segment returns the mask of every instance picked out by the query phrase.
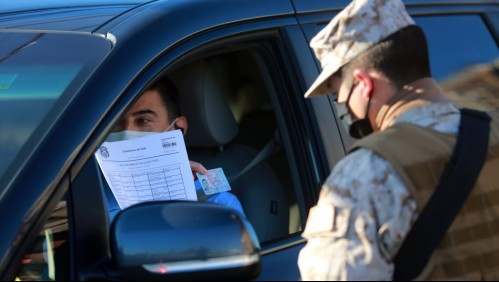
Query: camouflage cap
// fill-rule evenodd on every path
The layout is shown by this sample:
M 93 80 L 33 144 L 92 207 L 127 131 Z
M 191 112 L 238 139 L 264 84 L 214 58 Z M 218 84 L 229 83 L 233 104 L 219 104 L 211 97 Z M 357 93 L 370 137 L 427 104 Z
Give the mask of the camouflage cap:
M 393 33 L 409 25 L 415 24 L 413 20 L 408 14 L 403 3 L 399 0 L 353 0 L 350 4 L 332 19 L 330 23 L 317 34 L 310 42 L 310 46 L 314 51 L 322 66 L 322 72 L 305 94 L 305 98 L 312 96 L 316 96 L 331 93 L 326 84 L 326 80 L 343 66 L 360 54 L 381 41 Z

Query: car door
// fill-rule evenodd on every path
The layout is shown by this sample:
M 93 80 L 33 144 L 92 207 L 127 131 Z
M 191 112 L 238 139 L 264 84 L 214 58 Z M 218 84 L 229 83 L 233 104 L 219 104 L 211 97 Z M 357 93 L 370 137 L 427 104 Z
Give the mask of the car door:
M 2 179 L 2 184 L 6 183 L 17 189 L 12 189 L 12 197 L 2 197 L 2 207 L 7 211 L 13 210 L 9 233 L 23 235 L 11 242 L 6 236 L 2 242 L 7 251 L 2 261 L 2 277 L 32 279 L 55 279 L 82 280 L 95 278 L 102 279 L 125 279 L 134 277 L 116 273 L 116 269 L 105 267 L 113 264 L 112 248 L 110 236 L 111 223 L 108 219 L 103 189 L 103 180 L 94 159 L 94 153 L 119 119 L 141 91 L 176 60 L 193 49 L 201 48 L 203 43 L 220 39 L 221 34 L 216 31 L 207 32 L 202 30 L 210 25 L 222 25 L 237 19 L 240 14 L 234 14 L 232 19 L 205 15 L 206 7 L 199 6 L 196 12 L 206 17 L 205 21 L 189 21 L 192 10 L 184 7 L 167 7 L 166 12 L 151 4 L 142 6 L 142 17 L 121 18 L 114 22 L 110 21 L 99 31 L 95 30 L 93 35 L 82 32 L 81 37 L 87 36 L 103 42 L 110 52 L 97 69 L 87 68 L 84 73 L 90 72 L 92 76 L 80 78 L 85 82 L 72 85 L 67 98 L 52 108 L 49 130 L 39 129 L 32 142 L 38 145 L 36 154 L 27 151 L 22 156 L 29 156 L 24 167 L 21 159 L 16 165 L 25 170 L 19 172 L 15 183 L 10 179 Z M 251 17 L 252 13 L 274 16 L 271 12 L 263 10 L 257 6 L 251 5 L 254 11 L 244 10 Z M 71 37 L 72 32 L 61 32 L 51 31 L 47 37 Z M 275 13 L 286 13 L 281 1 L 272 6 Z M 186 30 L 179 30 L 172 24 L 184 18 Z M 153 20 L 166 21 L 167 33 L 162 31 Z M 177 48 L 171 47 L 189 35 L 193 37 Z M 31 213 L 29 222 L 22 222 L 25 210 Z M 13 208 L 18 200 L 23 204 L 22 209 Z M 284 7 L 292 11 L 290 3 L 286 1 Z M 208 8 L 216 10 L 218 6 L 209 3 Z M 249 236 L 244 232 L 252 228 L 242 228 L 244 238 Z M 30 192 L 17 195 L 15 190 Z M 53 166 L 43 165 L 48 159 Z M 68 47 L 62 55 L 74 49 Z M 166 1 L 166 6 L 177 4 Z M 227 236 L 222 242 L 227 242 L 231 236 Z M 239 10 L 239 6 L 232 5 L 233 9 Z M 66 247 L 55 250 L 60 244 Z M 170 9 L 182 11 L 169 13 Z M 6 199 L 16 199 L 8 204 Z M 151 26 L 144 26 L 148 19 Z M 78 44 L 78 40 L 73 40 L 72 44 Z M 182 240 L 182 234 L 178 234 L 178 239 Z M 205 230 L 209 235 L 214 231 Z M 23 196 L 31 201 L 23 201 Z M 23 50 L 24 46 L 16 50 Z M 3 80 L 2 87 L 6 87 Z M 223 277 L 224 273 L 217 273 Z
M 304 241 L 301 235 L 309 208 L 316 202 L 319 189 L 330 169 L 330 165 L 344 155 L 343 142 L 329 103 L 302 99 L 307 82 L 303 77 L 309 70 L 301 70 L 294 57 L 291 42 L 297 40 L 304 46 L 305 38 L 293 13 L 269 15 L 257 19 L 242 18 L 230 24 L 219 24 L 216 29 L 199 31 L 170 47 L 151 47 L 159 50 L 154 61 L 138 77 L 134 78 L 129 91 L 129 97 L 135 96 L 157 77 L 167 74 L 176 84 L 182 97 L 196 85 L 200 85 L 199 74 L 203 72 L 215 86 L 210 90 L 221 91 L 238 126 L 238 134 L 226 143 L 213 146 L 199 144 L 190 138 L 198 125 L 193 120 L 209 120 L 214 123 L 215 116 L 202 117 L 199 112 L 188 112 L 191 123 L 185 138 L 189 159 L 201 162 L 208 168 L 222 168 L 229 179 L 238 178 L 232 182 L 232 192 L 239 197 L 249 221 L 254 227 L 261 243 L 262 271 L 258 279 L 266 280 L 281 279 L 298 280 L 297 255 Z M 102 132 L 108 131 L 133 99 L 128 97 L 126 102 L 120 102 L 120 109 L 113 108 L 104 119 L 108 123 L 100 125 Z M 322 136 L 334 141 L 337 146 L 325 152 Z M 310 50 L 304 49 L 305 55 L 300 54 L 301 59 L 313 64 Z M 272 154 L 261 153 L 275 140 L 278 144 Z M 156 37 L 167 36 L 168 32 L 156 33 Z M 327 128 L 327 133 L 321 133 L 321 127 Z M 117 29 L 115 34 L 119 38 L 121 29 Z M 130 45 L 124 49 L 133 50 L 134 46 Z M 197 104 L 196 99 L 187 102 Z M 188 92 L 191 96 L 200 94 Z
M 241 201 L 249 222 L 253 225 L 260 240 L 262 260 L 262 271 L 258 279 L 266 280 L 281 279 L 298 280 L 297 255 L 304 241 L 300 236 L 309 209 L 316 200 L 320 186 L 327 175 L 329 168 L 319 133 L 318 125 L 332 120 L 316 121 L 318 115 L 330 116 L 331 112 L 316 113 L 310 102 L 303 99 L 304 82 L 290 54 L 289 43 L 293 36 L 287 29 L 299 30 L 296 20 L 292 15 L 270 18 L 218 27 L 215 31 L 203 32 L 179 44 L 156 60 L 146 81 L 153 81 L 157 76 L 167 75 L 176 83 L 181 95 L 199 96 L 195 86 L 210 80 L 211 91 L 220 91 L 228 104 L 238 127 L 238 134 L 226 143 L 215 146 L 200 144 L 209 142 L 197 142 L 190 137 L 203 120 L 214 124 L 226 122 L 213 115 L 204 117 L 198 112 L 184 112 L 191 121 L 185 138 L 189 159 L 203 163 L 208 169 L 221 167 L 229 179 L 238 178 L 231 183 L 232 191 Z M 335 121 L 331 133 L 339 146 L 329 153 L 338 158 L 344 154 L 344 148 Z M 269 144 L 276 141 L 276 134 L 279 143 L 271 155 L 263 153 Z M 189 105 L 196 104 L 195 100 L 188 100 Z M 304 41 L 303 33 L 297 35 Z

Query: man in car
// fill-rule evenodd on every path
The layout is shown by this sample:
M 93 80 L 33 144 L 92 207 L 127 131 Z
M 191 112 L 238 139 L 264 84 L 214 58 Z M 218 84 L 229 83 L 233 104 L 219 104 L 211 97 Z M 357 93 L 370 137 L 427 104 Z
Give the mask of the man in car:
M 442 93 L 438 83 L 431 77 L 428 49 L 423 31 L 413 21 L 400 0 L 354 0 L 311 40 L 310 44 L 322 66 L 322 72 L 304 97 L 337 93 L 337 111 L 352 136 L 361 139 L 356 143 L 347 156 L 336 165 L 322 188 L 317 205 L 311 209 L 303 235 L 308 241 L 300 253 L 298 263 L 303 280 L 391 280 L 394 273 L 394 260 L 405 238 L 428 201 L 452 155 L 462 116 L 459 109 Z M 499 132 L 497 112 L 492 112 L 488 159 L 468 199 L 473 202 L 460 211 L 441 244 L 433 254 L 431 262 L 419 278 L 427 280 L 439 279 L 475 280 L 499 277 L 499 264 L 496 240 L 499 230 L 495 227 L 499 218 L 493 207 L 499 203 L 499 197 L 492 197 L 499 192 L 498 170 Z M 415 247 L 424 246 L 428 242 L 417 242 Z M 445 206 L 439 212 L 446 213 Z
M 148 88 L 135 103 L 113 130 L 106 140 L 111 142 L 114 141 L 126 140 L 161 132 L 178 129 L 182 130 L 184 136 L 187 132 L 188 126 L 187 118 L 179 114 L 178 90 L 169 78 L 164 76 Z M 236 196 L 229 192 L 222 192 L 207 196 L 202 194 L 203 189 L 196 176 L 196 173 L 206 174 L 208 170 L 201 164 L 193 161 L 189 161 L 195 182 L 195 187 L 198 193 L 198 200 L 221 204 L 231 207 L 243 214 L 244 214 L 242 207 Z M 105 191 L 111 219 L 121 210 L 108 186 Z

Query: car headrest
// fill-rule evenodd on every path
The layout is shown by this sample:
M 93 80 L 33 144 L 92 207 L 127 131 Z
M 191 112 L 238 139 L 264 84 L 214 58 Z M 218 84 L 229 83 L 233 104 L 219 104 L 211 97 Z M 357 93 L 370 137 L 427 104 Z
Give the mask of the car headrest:
M 179 104 L 181 114 L 187 118 L 189 126 L 188 130 L 185 136 L 185 142 L 188 147 L 215 147 L 227 144 L 238 134 L 238 126 L 227 100 L 218 81 L 216 80 L 211 68 L 206 61 L 196 61 L 180 68 L 169 75 L 179 91 Z

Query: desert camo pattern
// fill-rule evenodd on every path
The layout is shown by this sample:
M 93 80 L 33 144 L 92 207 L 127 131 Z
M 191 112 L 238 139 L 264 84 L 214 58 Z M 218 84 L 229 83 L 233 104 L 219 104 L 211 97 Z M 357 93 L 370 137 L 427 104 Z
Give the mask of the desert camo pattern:
M 329 93 L 324 81 L 341 67 L 372 46 L 380 42 L 393 33 L 407 26 L 415 24 L 413 20 L 406 11 L 403 3 L 399 0 L 354 0 L 336 16 L 332 19 L 328 25 L 324 28 L 311 40 L 310 45 L 322 66 L 323 72 L 305 95 L 305 97 L 325 94 Z
M 300 253 L 298 263 L 303 280 L 391 280 L 394 268 L 392 260 L 417 216 L 417 205 L 411 194 L 391 164 L 368 149 L 359 149 L 346 157 L 337 164 L 322 188 L 317 205 L 311 209 L 303 235 L 308 241 Z M 457 134 L 460 115 L 458 110 L 452 103 L 434 103 L 429 105 L 413 109 L 400 116 L 393 124 L 406 122 L 436 130 L 444 133 Z

